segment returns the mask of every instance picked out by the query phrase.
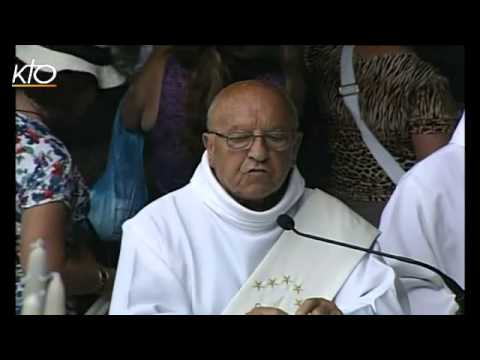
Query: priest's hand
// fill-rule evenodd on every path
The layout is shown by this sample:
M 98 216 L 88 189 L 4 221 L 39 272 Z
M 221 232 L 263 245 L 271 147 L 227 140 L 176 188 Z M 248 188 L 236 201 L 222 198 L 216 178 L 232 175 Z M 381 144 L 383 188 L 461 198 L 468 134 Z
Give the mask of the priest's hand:
M 254 308 L 245 315 L 288 315 L 287 313 L 280 309 L 273 307 L 261 307 L 259 306 Z
M 335 304 L 334 302 L 327 300 L 323 298 L 311 298 L 304 301 L 297 311 L 295 315 L 342 315 L 342 313 Z

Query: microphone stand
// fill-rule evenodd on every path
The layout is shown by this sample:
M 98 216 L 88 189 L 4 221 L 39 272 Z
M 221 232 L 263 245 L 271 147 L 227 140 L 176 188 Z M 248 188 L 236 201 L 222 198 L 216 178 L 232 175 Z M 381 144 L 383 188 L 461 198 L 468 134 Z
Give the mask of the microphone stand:
M 333 240 L 323 238 L 308 234 L 303 233 L 299 231 L 292 227 L 291 229 L 298 235 L 309 238 L 341 246 L 347 247 L 353 249 L 362 251 L 380 256 L 394 259 L 399 261 L 408 263 L 420 266 L 428 269 L 432 271 L 438 275 L 442 278 L 446 285 L 452 292 L 455 296 L 455 300 L 459 306 L 459 310 L 457 311 L 457 315 L 464 313 L 464 302 L 465 292 L 459 284 L 453 279 L 436 268 L 428 264 L 419 261 L 404 257 L 395 255 L 388 254 L 378 251 L 372 249 L 368 249 L 358 246 L 350 244 L 340 242 Z M 283 228 L 286 230 L 291 230 L 288 228 Z

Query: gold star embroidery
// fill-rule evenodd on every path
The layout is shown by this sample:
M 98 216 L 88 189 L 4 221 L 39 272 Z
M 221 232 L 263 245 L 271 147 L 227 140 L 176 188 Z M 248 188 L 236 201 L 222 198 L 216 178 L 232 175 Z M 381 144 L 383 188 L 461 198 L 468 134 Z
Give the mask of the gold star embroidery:
M 282 284 L 283 283 L 284 283 L 288 286 L 291 280 L 290 281 L 291 276 L 283 276 Z
M 299 307 L 301 306 L 303 302 L 302 303 L 302 299 L 296 299 L 295 304 L 295 306 Z
M 274 278 L 272 278 L 268 280 L 268 286 L 271 286 L 272 288 L 278 285 L 276 282 L 276 279 Z
M 253 287 L 257 289 L 259 292 L 264 286 L 262 285 L 262 281 L 255 281 L 255 285 Z
M 298 295 L 301 291 L 303 291 L 301 284 L 299 285 L 294 285 L 293 291 L 297 292 Z

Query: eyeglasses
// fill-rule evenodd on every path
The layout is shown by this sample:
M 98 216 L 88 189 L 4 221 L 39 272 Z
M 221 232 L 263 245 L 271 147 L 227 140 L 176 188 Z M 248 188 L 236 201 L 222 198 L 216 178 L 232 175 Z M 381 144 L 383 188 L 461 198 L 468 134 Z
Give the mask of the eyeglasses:
M 283 151 L 289 148 L 292 143 L 296 131 L 289 131 L 274 130 L 270 131 L 265 131 L 256 136 L 253 132 L 241 131 L 232 132 L 228 134 L 223 134 L 213 131 L 207 131 L 208 134 L 213 134 L 226 139 L 227 146 L 233 150 L 245 150 L 250 149 L 253 144 L 256 137 L 260 137 L 264 139 L 266 144 L 271 150 L 278 151 Z

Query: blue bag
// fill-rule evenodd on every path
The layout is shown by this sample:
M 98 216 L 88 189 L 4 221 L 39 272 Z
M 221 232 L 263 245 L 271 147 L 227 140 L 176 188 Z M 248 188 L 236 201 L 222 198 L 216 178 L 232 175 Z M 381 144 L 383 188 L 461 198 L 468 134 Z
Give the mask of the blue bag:
M 122 103 L 121 101 L 115 116 L 107 165 L 104 173 L 101 177 L 93 186 L 90 192 L 90 209 L 88 217 L 98 236 L 103 241 L 120 241 L 123 223 L 134 215 L 148 203 L 148 193 L 145 179 L 143 154 L 144 144 L 144 139 L 142 134 L 126 130 L 124 126 L 121 114 Z

